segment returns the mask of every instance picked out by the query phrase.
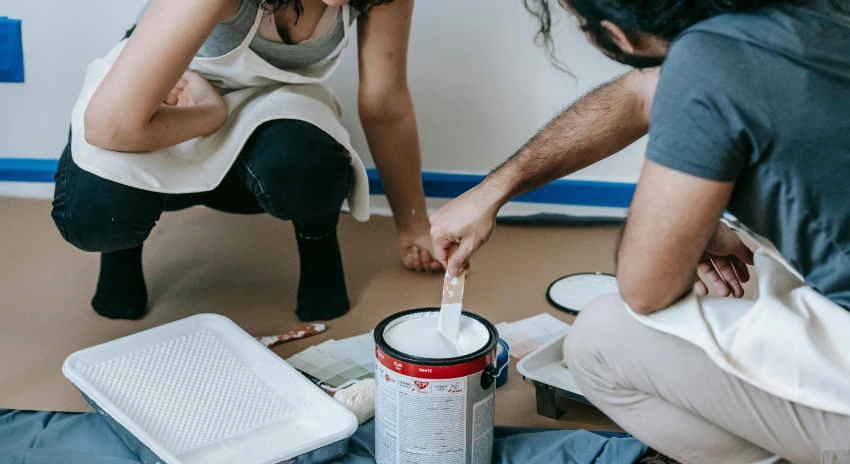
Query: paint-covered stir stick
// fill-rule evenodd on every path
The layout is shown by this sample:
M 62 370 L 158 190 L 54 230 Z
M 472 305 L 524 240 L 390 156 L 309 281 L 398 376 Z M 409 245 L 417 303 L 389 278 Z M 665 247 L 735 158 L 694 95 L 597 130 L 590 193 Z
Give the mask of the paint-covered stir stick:
M 326 325 L 321 323 L 313 323 L 284 334 L 260 337 L 256 337 L 257 340 L 266 347 L 271 348 L 281 343 L 297 339 L 305 338 L 314 335 L 324 332 L 326 329 Z
M 438 331 L 457 348 L 459 344 L 460 328 L 461 324 L 462 302 L 464 290 L 465 278 L 465 271 L 462 271 L 457 277 L 451 275 L 447 272 L 444 279 L 441 308 L 438 323 Z M 449 257 L 450 259 L 457 247 L 453 245 L 449 251 Z

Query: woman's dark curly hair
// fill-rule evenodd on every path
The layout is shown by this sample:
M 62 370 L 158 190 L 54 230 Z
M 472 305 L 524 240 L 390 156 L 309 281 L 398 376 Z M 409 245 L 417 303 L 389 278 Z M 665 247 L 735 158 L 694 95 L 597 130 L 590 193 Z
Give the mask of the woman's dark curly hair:
M 620 27 L 627 35 L 646 34 L 669 40 L 673 39 L 686 29 L 696 23 L 717 15 L 752 10 L 771 4 L 783 3 L 800 4 L 807 0 L 564 0 L 567 5 L 583 18 L 582 30 L 595 37 L 606 33 L 601 26 L 601 21 L 606 20 Z M 539 28 L 536 38 L 537 42 L 545 47 L 548 55 L 557 63 L 552 36 L 552 8 L 560 8 L 557 0 L 523 0 L 525 7 L 539 22 Z M 848 0 L 832 0 L 838 5 Z
M 303 11 L 302 0 L 262 0 L 263 5 L 274 11 L 291 7 L 296 14 L 296 18 L 300 17 L 300 16 Z M 351 8 L 363 13 L 372 7 L 392 2 L 394 0 L 350 0 L 349 4 Z

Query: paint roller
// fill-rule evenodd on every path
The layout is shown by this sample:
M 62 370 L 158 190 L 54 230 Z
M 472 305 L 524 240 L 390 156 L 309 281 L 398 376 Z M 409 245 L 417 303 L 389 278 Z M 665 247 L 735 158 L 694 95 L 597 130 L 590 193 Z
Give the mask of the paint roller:
M 296 369 L 309 380 L 319 387 L 328 392 L 333 394 L 333 398 L 352 412 L 357 418 L 359 424 L 362 424 L 375 416 L 375 410 L 376 386 L 375 379 L 371 378 L 360 380 L 353 380 L 345 383 L 337 387 L 332 386 L 309 374 L 303 371 Z

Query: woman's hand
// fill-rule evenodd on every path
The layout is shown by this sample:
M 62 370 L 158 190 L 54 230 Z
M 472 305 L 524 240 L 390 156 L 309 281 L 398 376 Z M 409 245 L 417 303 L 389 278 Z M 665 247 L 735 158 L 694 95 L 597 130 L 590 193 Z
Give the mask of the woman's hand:
M 227 107 L 222 97 L 208 81 L 199 74 L 193 71 L 186 71 L 164 101 L 163 103 L 170 106 L 184 107 L 191 106 L 206 106 L 211 111 L 223 112 L 226 118 L 227 111 Z
M 92 145 L 109 150 L 128 152 L 149 152 L 176 145 L 191 139 L 215 133 L 225 122 L 227 113 L 220 96 L 214 95 L 209 85 L 199 76 L 185 74 L 197 52 L 217 25 L 234 17 L 240 3 L 229 0 L 153 0 L 112 66 L 95 92 L 85 111 L 85 140 Z M 176 93 L 175 86 L 182 86 Z
M 712 238 L 709 242 L 700 260 L 698 267 L 722 297 L 731 296 L 735 298 L 740 298 L 744 296 L 744 290 L 741 284 L 749 281 L 750 275 L 746 264 L 753 265 L 753 253 L 731 229 L 721 222 Z M 697 276 L 694 286 L 694 291 L 698 294 L 704 296 L 708 294 L 708 285 Z
M 422 272 L 441 272 L 444 268 L 434 257 L 431 238 L 429 231 L 429 225 L 426 221 L 424 224 L 403 229 L 399 229 L 398 237 L 399 241 L 399 248 L 403 264 L 407 269 Z

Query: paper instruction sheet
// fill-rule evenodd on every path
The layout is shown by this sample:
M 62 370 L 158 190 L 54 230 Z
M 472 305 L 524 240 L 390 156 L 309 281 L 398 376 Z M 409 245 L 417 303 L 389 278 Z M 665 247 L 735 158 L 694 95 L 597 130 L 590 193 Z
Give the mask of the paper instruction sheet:
M 519 360 L 547 342 L 559 336 L 570 329 L 570 325 L 547 313 L 543 313 L 533 317 L 510 323 L 501 323 L 496 326 L 500 337 L 507 342 L 510 348 L 510 356 Z
M 298 369 L 307 373 L 332 386 L 339 386 L 351 380 L 360 380 L 374 377 L 375 365 L 375 346 L 372 331 L 365 334 L 340 340 L 330 340 L 309 348 L 287 359 L 287 363 Z

